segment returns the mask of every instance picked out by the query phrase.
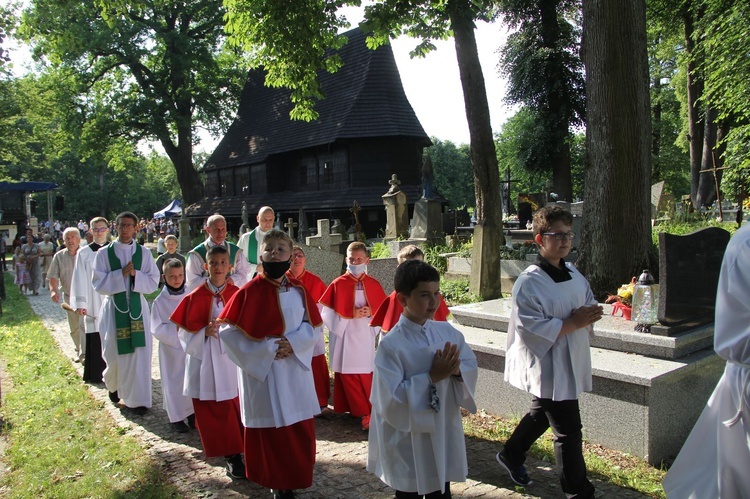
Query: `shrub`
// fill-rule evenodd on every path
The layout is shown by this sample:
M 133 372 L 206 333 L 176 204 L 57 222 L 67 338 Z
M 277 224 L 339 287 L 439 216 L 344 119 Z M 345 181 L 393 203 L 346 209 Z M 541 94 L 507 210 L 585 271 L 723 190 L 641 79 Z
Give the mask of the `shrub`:
M 382 242 L 377 242 L 371 247 L 370 254 L 371 258 L 386 258 L 391 257 L 390 247 L 386 244 Z
M 440 289 L 444 299 L 449 306 L 478 302 L 482 300 L 476 295 L 472 294 L 469 290 L 469 278 L 460 278 L 462 279 L 441 280 Z

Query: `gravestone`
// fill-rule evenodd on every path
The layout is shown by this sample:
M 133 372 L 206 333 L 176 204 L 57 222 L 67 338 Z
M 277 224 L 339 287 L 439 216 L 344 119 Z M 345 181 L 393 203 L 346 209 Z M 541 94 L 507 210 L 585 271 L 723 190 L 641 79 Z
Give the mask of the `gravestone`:
M 287 233 L 292 240 L 293 242 L 294 240 L 294 230 L 298 225 L 294 220 L 293 218 L 288 218 L 288 221 L 283 226 L 287 229 Z
M 333 219 L 333 223 L 330 227 L 330 233 L 333 234 L 338 234 L 342 236 L 343 241 L 343 237 L 347 234 L 345 226 L 343 225 L 339 219 Z
M 731 234 L 727 231 L 716 227 L 710 227 L 682 236 L 664 233 L 659 233 L 659 310 L 658 317 L 660 325 L 654 325 L 651 329 L 652 334 L 663 335 L 673 335 L 687 328 L 712 322 L 714 318 L 715 302 L 722 259 Z
M 317 247 L 302 244 L 300 245 L 304 252 L 306 257 L 306 269 L 318 275 L 324 282 L 327 285 L 344 272 L 345 268 L 344 260 L 346 256 L 336 251 L 331 251 Z
M 383 202 L 385 206 L 387 218 L 386 230 L 384 240 L 388 241 L 408 236 L 408 208 L 406 195 L 400 190 L 399 185 L 401 183 L 398 179 L 396 174 L 392 174 L 392 179 L 388 182 L 391 186 L 387 193 L 382 196 Z
M 412 228 L 410 236 L 411 239 L 426 239 L 434 242 L 443 240 L 442 221 L 442 209 L 439 201 L 430 200 L 423 197 L 415 203 L 414 214 L 412 222 Z
M 317 235 L 306 237 L 306 244 L 309 246 L 316 247 L 328 251 L 338 252 L 338 248 L 342 240 L 341 234 L 331 233 L 329 223 L 330 225 L 330 219 L 319 219 L 317 222 Z
M 662 197 L 664 190 L 665 183 L 666 182 L 662 181 L 652 185 L 651 190 L 651 218 L 654 219 L 659 216 L 659 209 L 662 202 Z

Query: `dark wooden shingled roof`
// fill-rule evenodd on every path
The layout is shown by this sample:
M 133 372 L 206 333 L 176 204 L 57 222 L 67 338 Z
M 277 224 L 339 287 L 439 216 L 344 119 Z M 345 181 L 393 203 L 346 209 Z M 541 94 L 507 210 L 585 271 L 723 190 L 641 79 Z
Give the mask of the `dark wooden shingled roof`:
M 431 143 L 406 97 L 390 45 L 382 46 L 376 50 L 369 50 L 365 44 L 366 34 L 357 28 L 345 33 L 349 41 L 339 52 L 344 64 L 336 74 L 321 72 L 318 79 L 327 98 L 315 104 L 320 117 L 313 122 L 293 121 L 288 117 L 291 109 L 290 90 L 264 87 L 265 72 L 258 70 L 250 71 L 243 91 L 237 116 L 224 137 L 205 164 L 206 169 L 261 163 L 270 155 L 332 143 L 337 139 L 396 136 L 419 138 L 428 147 Z

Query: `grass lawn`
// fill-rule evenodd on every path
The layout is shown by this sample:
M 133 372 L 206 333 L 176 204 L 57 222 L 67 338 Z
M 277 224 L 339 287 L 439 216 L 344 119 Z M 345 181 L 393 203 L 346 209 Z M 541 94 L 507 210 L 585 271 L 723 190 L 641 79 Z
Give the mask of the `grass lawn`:
M 176 489 L 166 484 L 160 470 L 134 438 L 123 434 L 100 403 L 93 398 L 74 369 L 12 281 L 10 274 L 5 274 L 7 300 L 2 303 L 4 313 L 0 327 L 0 358 L 5 366 L 3 384 L 5 388 L 0 413 L 5 452 L 0 465 L 7 470 L 0 477 L 0 496 L 11 498 L 40 497 L 132 497 L 155 498 L 180 497 Z
M 607 449 L 601 446 L 584 442 L 584 456 L 589 476 L 598 478 L 604 481 L 635 490 L 645 495 L 656 498 L 664 498 L 665 494 L 661 484 L 666 471 L 652 466 L 645 461 L 631 455 Z M 504 420 L 487 414 L 482 411 L 472 415 L 464 411 L 464 427 L 465 435 L 503 443 L 510 437 L 518 421 Z M 532 447 L 529 453 L 532 457 L 554 464 L 553 436 L 549 429 Z

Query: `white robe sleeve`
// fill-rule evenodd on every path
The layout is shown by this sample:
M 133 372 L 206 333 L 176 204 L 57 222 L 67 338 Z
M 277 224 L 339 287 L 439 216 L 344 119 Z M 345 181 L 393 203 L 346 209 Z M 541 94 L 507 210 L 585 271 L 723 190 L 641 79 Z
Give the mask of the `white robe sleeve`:
M 289 342 L 293 351 L 293 355 L 306 370 L 310 370 L 310 367 L 313 355 L 314 348 L 317 341 L 316 333 L 313 327 L 307 322 L 302 322 L 297 330 L 285 333 L 285 337 Z
M 151 322 L 153 335 L 162 343 L 174 348 L 181 349 L 181 344 L 177 332 L 177 326 L 169 319 L 171 312 L 168 300 L 161 301 L 158 296 L 154 301 L 151 312 Z
M 517 334 L 522 337 L 524 344 L 539 358 L 544 357 L 556 341 L 562 328 L 563 320 L 550 316 L 546 311 L 543 303 L 544 297 L 529 279 L 524 286 L 514 285 L 515 300 L 517 319 Z
M 235 286 L 240 287 L 251 280 L 251 271 L 250 264 L 242 249 L 240 249 L 235 256 L 235 264 L 233 272 L 230 276 Z
M 461 364 L 460 365 L 460 370 L 462 381 L 458 381 L 455 377 L 451 376 L 450 378 L 456 399 L 460 406 L 472 413 L 476 413 L 477 409 L 475 398 L 475 393 L 478 376 L 478 366 L 475 354 L 466 343 L 462 335 L 458 340 Z
M 186 354 L 199 360 L 203 360 L 204 344 L 206 340 L 205 327 L 194 333 L 189 332 L 181 328 L 178 331 L 178 336 L 181 347 L 186 353 Z
M 243 371 L 252 377 L 260 381 L 264 381 L 266 379 L 274 361 L 275 356 L 278 349 L 277 338 L 266 338 L 258 341 L 250 340 L 240 331 L 234 326 L 230 324 L 226 324 L 222 326 L 219 334 L 223 342 L 230 360 L 234 363 Z
M 331 307 L 323 306 L 321 311 L 320 311 L 323 322 L 328 329 L 329 333 L 340 338 L 343 337 L 347 327 L 348 319 L 341 318 Z
M 193 290 L 200 286 L 207 278 L 204 263 L 199 255 L 192 251 L 187 254 L 185 269 L 186 288 L 188 292 Z
M 85 271 L 89 268 L 85 261 L 85 257 L 81 256 L 83 250 L 79 250 L 76 256 L 76 260 L 73 271 L 71 281 L 71 291 L 70 304 L 72 308 L 76 309 L 80 308 L 84 309 L 88 308 L 88 290 L 91 289 L 91 276 Z M 92 311 L 95 316 L 97 311 Z
M 155 264 L 155 260 L 148 249 L 144 247 L 141 269 L 135 271 L 135 275 L 133 291 L 143 294 L 149 294 L 155 291 L 158 287 L 160 279 L 160 274 Z
M 371 400 L 374 412 L 378 413 L 384 421 L 397 430 L 405 432 L 430 433 L 435 432 L 435 413 L 429 404 L 430 400 L 430 381 L 428 372 L 414 375 L 407 379 L 403 378 L 404 368 L 398 355 L 385 343 L 381 343 L 376 353 Z
M 121 292 L 127 292 L 126 280 L 124 278 L 121 270 L 112 271 L 109 263 L 107 249 L 97 252 L 94 261 L 92 283 L 96 292 L 105 295 L 114 295 Z

